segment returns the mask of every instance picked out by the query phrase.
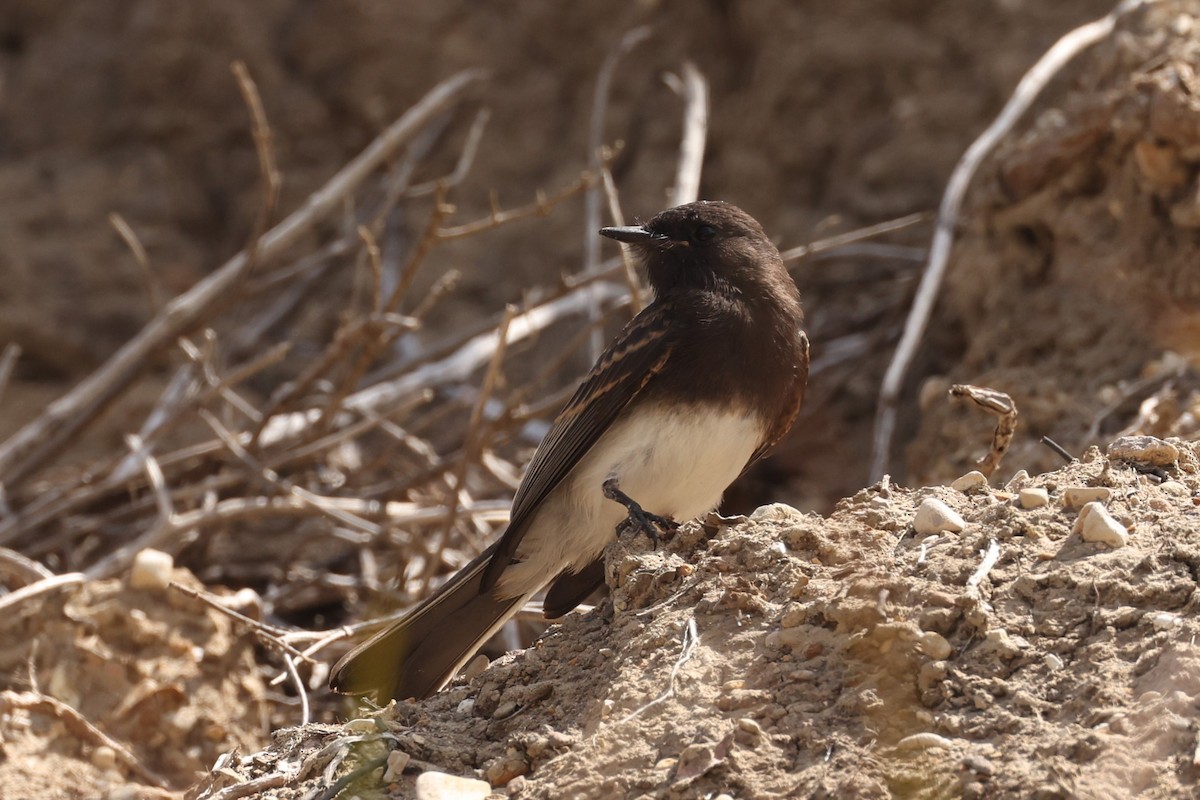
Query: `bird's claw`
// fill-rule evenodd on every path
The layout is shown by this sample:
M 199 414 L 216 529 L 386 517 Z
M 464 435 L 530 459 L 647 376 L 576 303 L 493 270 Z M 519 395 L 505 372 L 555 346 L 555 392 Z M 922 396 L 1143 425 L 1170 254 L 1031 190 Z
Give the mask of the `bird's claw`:
M 605 497 L 621 504 L 627 511 L 627 516 L 618 528 L 623 531 L 642 531 L 655 545 L 659 542 L 662 534 L 673 532 L 679 527 L 679 523 L 667 517 L 645 511 L 640 505 L 621 490 L 617 478 L 609 478 L 602 484 Z

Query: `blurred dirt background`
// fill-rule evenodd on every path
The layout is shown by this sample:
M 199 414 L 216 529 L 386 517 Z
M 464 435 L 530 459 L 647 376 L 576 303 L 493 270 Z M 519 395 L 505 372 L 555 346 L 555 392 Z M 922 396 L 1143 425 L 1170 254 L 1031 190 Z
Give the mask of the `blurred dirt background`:
M 606 56 L 629 29 L 650 24 L 652 37 L 619 61 L 604 129 L 605 142 L 623 144 L 611 167 L 625 215 L 647 217 L 666 205 L 681 133 L 682 102 L 662 78 L 690 58 L 710 81 L 711 111 L 701 197 L 726 199 L 751 211 L 784 249 L 936 207 L 954 162 L 1000 109 L 1023 72 L 1063 33 L 1112 9 L 1098 0 L 951 2 L 583 2 L 502 9 L 473 2 L 212 1 L 202 4 L 2 0 L 0 39 L 0 346 L 15 342 L 22 353 L 0 399 L 0 441 L 19 430 L 138 331 L 162 300 L 188 288 L 250 242 L 263 200 L 250 121 L 229 64 L 243 59 L 260 90 L 283 179 L 279 210 L 287 214 L 439 81 L 468 66 L 490 73 L 469 104 L 492 113 L 470 172 L 451 194 L 457 224 L 489 214 L 491 193 L 507 209 L 572 183 L 587 165 L 593 89 Z M 1176 0 L 1133 15 L 1115 36 L 1071 64 L 981 171 L 970 193 L 945 291 L 906 394 L 891 472 L 906 485 L 946 482 L 969 470 L 989 439 L 991 421 L 944 398 L 950 383 L 969 381 L 1011 393 L 1023 417 L 1017 440 L 997 480 L 1062 464 L 1037 438 L 1049 434 L 1076 455 L 1123 432 L 1194 438 L 1198 428 L 1194 360 L 1200 347 L 1197 170 L 1200 159 L 1200 4 Z M 260 665 L 271 656 L 221 616 L 189 600 L 154 601 L 114 581 L 87 583 L 5 620 L 0 741 L 0 797 L 92 797 L 156 783 L 179 790 L 200 778 L 222 752 L 265 745 L 270 730 L 296 722 L 297 698 Z M 792 435 L 772 459 L 729 491 L 727 512 L 776 501 L 823 515 L 865 485 L 878 385 L 916 285 L 932 226 L 927 222 L 861 246 L 832 250 L 795 263 L 815 358 L 808 403 Z M 405 563 L 387 548 L 409 532 L 371 541 L 378 565 L 344 540 L 286 539 L 297 522 L 226 527 L 170 550 L 214 592 L 255 589 L 270 622 L 327 628 L 384 606 L 396 569 L 408 596 L 454 565 L 491 530 L 477 524 L 444 555 Z M 401 362 L 493 325 L 500 309 L 582 267 L 583 199 L 573 195 L 546 216 L 521 220 L 429 252 L 411 290 L 425 298 L 451 269 L 459 279 L 390 356 Z M 87 477 L 139 427 L 181 360 L 164 349 L 128 394 L 45 469 L 0 497 L 0 522 L 16 520 L 49 487 Z M 287 356 L 244 388 L 259 403 L 317 359 L 359 286 L 362 265 L 324 273 L 305 305 L 247 349 L 292 342 Z M 60 572 L 88 569 L 115 551 L 123 503 L 154 504 L 142 485 L 101 497 L 105 528 L 65 515 L 0 541 Z M 328 462 L 307 476 L 327 494 L 426 502 L 399 477 L 380 482 L 390 451 L 367 450 L 372 480 L 339 485 Z M 786 790 L 788 785 L 661 780 L 649 772 L 618 784 L 623 793 L 685 796 L 737 786 L 736 797 Z M 1066 778 L 1104 750 L 1087 739 L 1040 783 L 1047 797 L 1107 796 Z M 27 693 L 56 697 L 132 748 L 146 775 Z M 398 205 L 382 249 L 405 254 L 420 241 L 429 205 Z M 452 170 L 467 129 L 456 118 L 416 168 L 421 180 Z M 1195 606 L 1176 588 L 1099 600 L 1152 612 Z M 487 769 L 513 731 L 472 728 L 495 745 L 456 765 L 421 755 L 445 770 Z M 876 763 L 870 736 L 859 732 L 838 756 L 847 774 Z M 839 555 L 833 578 L 902 569 L 886 559 Z M 464 416 L 441 431 L 431 415 L 422 434 L 442 453 L 465 444 Z M 537 373 L 544 352 L 533 346 L 505 365 L 510 391 Z M 150 283 L 108 218 L 119 213 L 145 247 L 154 277 Z M 1190 477 L 1172 523 L 1178 547 L 1194 548 Z M 893 548 L 876 531 L 909 524 L 906 504 L 888 523 L 853 532 L 863 550 Z M 988 627 L 942 620 L 933 629 L 965 649 Z M 822 652 L 850 652 L 866 619 L 840 623 Z M 917 797 L 916 772 L 872 778 L 883 791 Z M 565 361 L 552 387 L 567 386 L 589 363 L 583 353 Z M 1196 781 L 1194 764 L 1179 759 L 1166 796 Z M 1089 664 L 1132 659 L 1130 647 L 1088 652 Z M 941 566 L 935 579 L 960 588 L 971 567 Z M 902 618 L 918 619 L 924 595 L 899 593 Z M 988 780 L 963 778 L 927 796 L 954 796 Z M 336 220 L 312 231 L 298 255 L 331 237 Z M 827 775 L 805 787 L 835 796 L 847 787 Z M 806 754 L 819 736 L 778 730 Z M 337 703 L 314 696 L 318 718 L 333 721 Z M 82 676 L 107 700 L 83 707 Z M 836 541 L 853 515 L 844 510 L 825 536 Z M 589 797 L 585 772 L 558 778 Z M 529 779 L 528 796 L 567 796 Z M 996 739 L 1004 725 L 990 721 L 971 736 Z M 977 667 L 963 667 L 950 681 L 971 686 Z M 783 757 L 745 769 L 788 770 Z M 679 756 L 674 740 L 648 762 Z M 523 420 L 547 419 L 554 407 L 534 408 Z M 503 474 L 486 488 L 503 501 Z M 960 697 L 947 689 L 924 708 Z M 745 667 L 717 668 L 727 682 Z M 1134 493 L 1149 483 L 1116 483 Z

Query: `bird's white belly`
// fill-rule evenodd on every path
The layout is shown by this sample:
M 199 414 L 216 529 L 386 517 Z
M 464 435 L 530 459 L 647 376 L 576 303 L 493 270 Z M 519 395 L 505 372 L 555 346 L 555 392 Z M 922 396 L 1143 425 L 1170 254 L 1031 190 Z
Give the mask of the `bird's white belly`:
M 745 411 L 702 406 L 679 408 L 644 408 L 617 421 L 541 505 L 516 552 L 519 562 L 508 566 L 500 580 L 501 593 L 512 596 L 539 588 L 565 568 L 581 569 L 598 555 L 614 536 L 615 527 L 628 513 L 622 505 L 603 496 L 602 484 L 610 477 L 617 477 L 621 490 L 647 511 L 683 522 L 715 509 L 728 485 L 737 478 L 764 437 L 764 427 L 759 417 Z

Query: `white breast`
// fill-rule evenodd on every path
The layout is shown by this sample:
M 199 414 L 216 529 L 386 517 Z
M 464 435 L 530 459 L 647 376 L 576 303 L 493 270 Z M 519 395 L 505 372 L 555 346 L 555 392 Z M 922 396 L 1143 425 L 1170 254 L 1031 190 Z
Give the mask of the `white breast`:
M 739 475 L 762 440 L 766 429 L 757 415 L 709 406 L 693 406 L 683 409 L 660 407 L 644 408 L 618 419 L 536 512 L 516 554 L 521 562 L 506 568 L 499 585 L 505 595 L 515 596 L 545 584 L 565 568 L 580 569 L 596 557 L 613 537 L 616 525 L 627 515 L 623 506 L 602 496 L 602 484 L 610 477 L 618 478 L 621 489 L 647 511 L 683 522 L 716 508 L 726 487 Z

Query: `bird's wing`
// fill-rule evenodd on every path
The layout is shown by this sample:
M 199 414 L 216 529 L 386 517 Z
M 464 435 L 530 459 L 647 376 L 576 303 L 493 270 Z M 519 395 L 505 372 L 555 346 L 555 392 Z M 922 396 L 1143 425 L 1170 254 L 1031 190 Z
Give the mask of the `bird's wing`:
M 533 457 L 514 499 L 509 525 L 483 575 L 481 590 L 493 588 L 504 569 L 510 564 L 536 509 L 605 432 L 620 413 L 664 367 L 673 349 L 669 323 L 670 306 L 656 301 L 637 315 L 600 357 L 585 380 L 558 416 Z
M 795 381 L 796 389 L 783 413 L 777 416 L 775 422 L 769 430 L 763 442 L 753 453 L 742 471 L 743 475 L 755 463 L 769 454 L 790 429 L 798 415 L 803 402 L 807 381 L 810 360 L 809 351 L 809 341 L 805 331 L 798 331 L 799 343 L 803 356 L 798 360 Z

